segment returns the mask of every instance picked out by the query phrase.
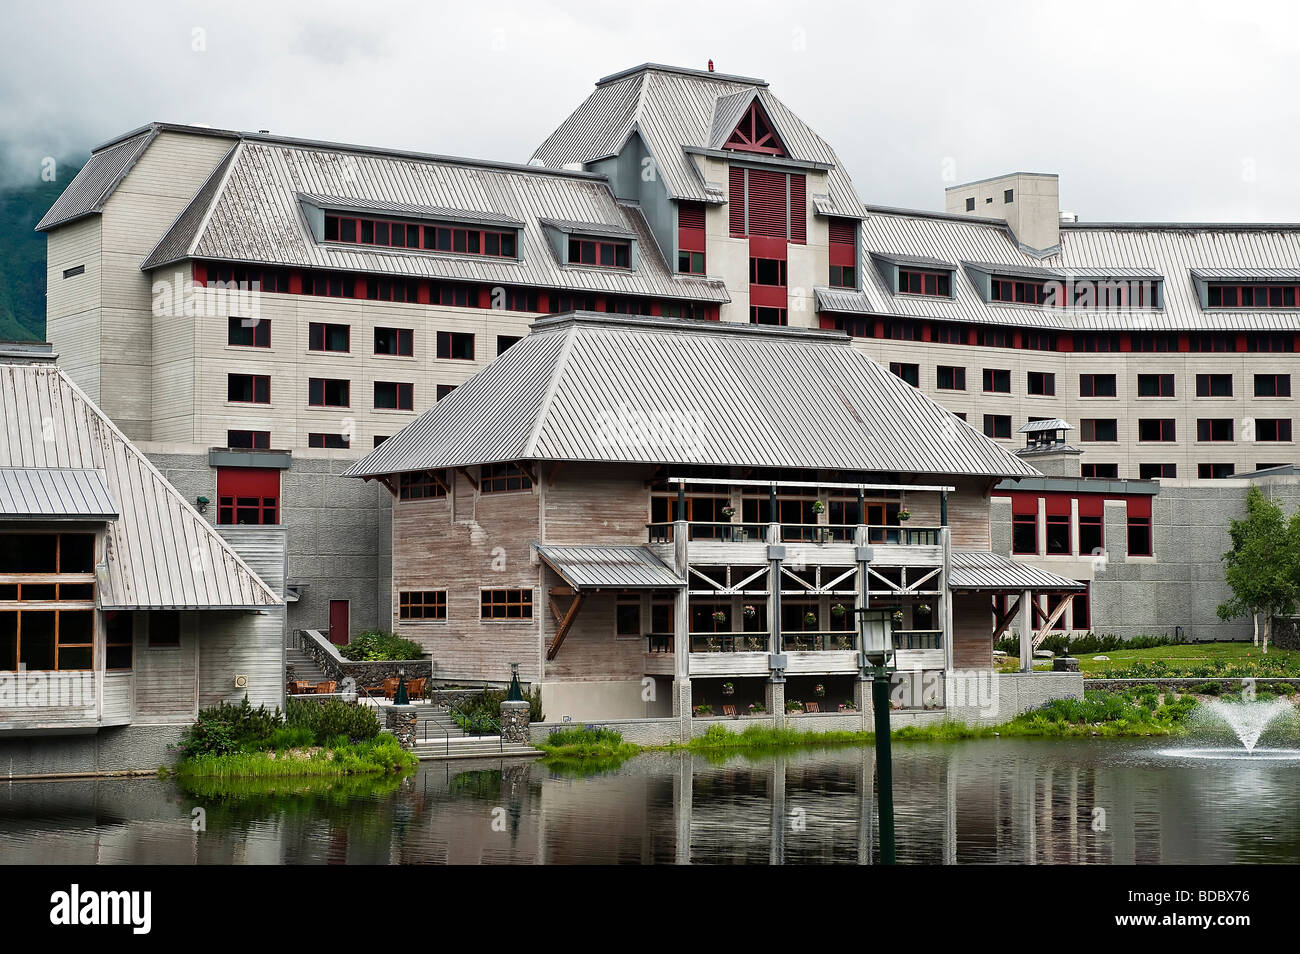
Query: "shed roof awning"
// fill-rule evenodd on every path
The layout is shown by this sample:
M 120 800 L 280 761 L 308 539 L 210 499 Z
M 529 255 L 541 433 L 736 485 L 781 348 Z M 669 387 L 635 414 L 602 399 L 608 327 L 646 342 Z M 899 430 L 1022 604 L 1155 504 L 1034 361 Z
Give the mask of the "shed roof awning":
M 1075 592 L 1085 589 L 1084 585 L 1076 581 L 1034 566 L 1018 562 L 1006 556 L 986 551 L 970 551 L 952 550 L 950 585 L 953 590 L 995 591 L 1018 592 L 1029 590 L 1037 592 Z
M 102 470 L 78 468 L 16 468 L 0 467 L 0 519 L 15 520 L 78 520 L 101 521 L 115 520 L 119 514 Z
M 675 572 L 646 547 L 631 546 L 542 546 L 534 544 L 534 547 L 543 561 L 578 592 L 602 589 L 644 589 L 681 588 L 686 584 Z

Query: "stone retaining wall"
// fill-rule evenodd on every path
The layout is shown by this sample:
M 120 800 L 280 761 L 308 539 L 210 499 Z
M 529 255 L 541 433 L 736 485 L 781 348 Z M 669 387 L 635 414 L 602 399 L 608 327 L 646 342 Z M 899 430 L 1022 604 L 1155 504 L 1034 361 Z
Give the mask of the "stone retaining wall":
M 1264 677 L 1205 677 L 1201 678 L 1141 678 L 1085 679 L 1085 688 L 1090 689 L 1115 691 L 1132 688 L 1136 686 L 1152 685 L 1161 688 L 1168 688 L 1193 690 L 1198 686 L 1213 684 L 1225 686 L 1240 686 L 1248 681 L 1258 688 L 1266 688 L 1271 685 L 1283 685 L 1300 688 L 1300 678 Z
M 408 681 L 419 678 L 432 679 L 432 661 L 428 659 L 395 661 L 351 661 L 342 656 L 334 645 L 319 633 L 313 630 L 297 630 L 295 633 L 298 647 L 310 656 L 329 679 L 342 683 L 347 678 L 353 679 L 358 688 L 381 684 L 384 679 L 397 677 L 401 669 Z

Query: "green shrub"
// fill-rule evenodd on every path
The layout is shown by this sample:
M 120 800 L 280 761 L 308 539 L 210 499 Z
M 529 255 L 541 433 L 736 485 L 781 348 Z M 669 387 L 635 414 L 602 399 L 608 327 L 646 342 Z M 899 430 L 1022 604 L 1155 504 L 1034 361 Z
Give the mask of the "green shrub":
M 1183 642 L 1172 637 L 1144 635 L 1125 639 L 1113 634 L 1100 635 L 1090 633 L 1079 636 L 1071 637 L 1065 634 L 1052 634 L 1043 639 L 1039 648 L 1048 650 L 1058 655 L 1089 655 L 1120 650 L 1135 650 L 1182 644 Z M 996 642 L 994 648 L 1014 656 L 1019 656 L 1019 636 L 1004 636 Z
M 224 702 L 201 710 L 195 723 L 186 730 L 180 742 L 181 756 L 188 758 L 197 755 L 222 755 L 243 751 L 254 751 L 266 748 L 277 730 L 283 727 L 284 721 L 279 709 L 268 711 L 263 705 L 253 709 L 246 695 L 239 705 Z
M 421 659 L 424 654 L 420 646 L 411 640 L 400 637 L 391 632 L 375 630 L 367 630 L 352 636 L 348 644 L 338 647 L 340 654 L 351 661 L 400 661 Z
M 285 719 L 288 727 L 307 731 L 319 744 L 321 740 L 342 737 L 354 743 L 373 739 L 380 731 L 379 719 L 374 709 L 336 699 L 329 699 L 323 702 L 290 698 Z

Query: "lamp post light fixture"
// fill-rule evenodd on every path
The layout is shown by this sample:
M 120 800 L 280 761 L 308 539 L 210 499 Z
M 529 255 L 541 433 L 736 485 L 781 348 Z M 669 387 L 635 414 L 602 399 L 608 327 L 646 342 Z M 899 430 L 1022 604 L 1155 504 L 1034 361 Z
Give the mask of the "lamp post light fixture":
M 506 701 L 513 702 L 519 702 L 524 701 L 522 690 L 518 676 L 519 662 L 511 662 L 512 676 L 507 694 Z
M 400 668 L 398 676 L 399 682 L 394 697 L 394 705 L 408 705 L 409 701 L 408 692 L 404 675 L 404 668 Z
M 861 646 L 860 672 L 864 678 L 871 674 L 877 773 L 877 795 L 880 841 L 881 864 L 895 864 L 894 822 L 890 733 L 890 699 L 891 675 L 894 670 L 894 649 L 892 643 L 892 616 L 890 611 L 864 608 L 854 610 L 858 614 Z

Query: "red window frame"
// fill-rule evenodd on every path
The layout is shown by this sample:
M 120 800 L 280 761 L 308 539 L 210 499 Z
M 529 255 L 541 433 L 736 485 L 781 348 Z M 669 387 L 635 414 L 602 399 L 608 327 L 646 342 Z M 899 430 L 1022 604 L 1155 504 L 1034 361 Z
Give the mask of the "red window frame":
M 1086 397 L 1117 397 L 1117 379 L 1115 374 L 1086 373 L 1080 375 L 1079 393 L 1081 398 Z M 1097 383 L 1102 380 L 1109 380 L 1109 393 L 1097 393 Z
M 706 232 L 705 227 L 706 211 L 703 203 L 679 201 L 677 206 L 678 214 L 678 273 L 706 275 Z
M 1176 389 L 1175 374 L 1159 373 L 1157 374 L 1139 374 L 1137 382 L 1137 396 L 1141 397 L 1162 398 L 1171 398 L 1176 397 Z M 1153 383 L 1155 387 L 1154 393 L 1143 393 L 1144 384 L 1148 386 Z
M 1291 375 L 1287 373 L 1272 373 L 1262 374 L 1256 373 L 1254 377 L 1254 397 L 1291 397 Z M 1272 381 L 1272 392 L 1261 392 L 1260 384 L 1266 381 Z
M 227 399 L 229 403 L 271 404 L 271 383 L 269 375 L 257 375 L 237 373 L 228 373 L 228 386 Z M 249 379 L 252 383 L 251 396 L 249 400 L 231 397 L 231 388 L 236 379 Z
M 1290 284 L 1264 283 L 1235 284 L 1230 283 L 1210 283 L 1207 289 L 1208 307 L 1231 309 L 1288 309 L 1300 307 L 1300 286 Z
M 387 327 L 375 327 L 374 332 L 375 337 L 374 348 L 374 354 L 380 356 L 413 356 L 413 330 Z M 380 346 L 381 336 L 386 337 L 391 336 L 395 350 L 381 350 Z
M 346 244 L 409 249 L 491 257 L 517 258 L 518 232 L 514 229 L 494 229 L 458 224 L 356 216 L 327 213 L 325 217 L 325 241 Z
M 217 524 L 222 525 L 275 525 L 278 521 L 278 501 L 280 490 L 280 473 L 278 469 L 263 468 L 217 467 L 217 485 L 218 507 Z
M 630 269 L 630 241 L 576 236 L 570 236 L 568 246 L 568 263 L 593 267 Z
M 992 301 L 1011 303 L 1041 305 L 1046 303 L 1048 294 L 1045 282 L 1033 281 L 1021 279 L 992 278 L 990 297 Z
M 378 410 L 391 410 L 408 411 L 413 410 L 413 384 L 406 382 L 396 382 L 374 381 L 374 408 Z M 381 389 L 393 388 L 392 392 L 394 404 L 380 404 Z
M 447 360 L 466 360 L 471 361 L 475 359 L 475 334 L 468 332 L 454 332 L 438 331 L 437 336 L 437 358 Z M 466 354 L 465 344 L 469 346 Z
M 1176 442 L 1176 419 L 1138 419 L 1138 441 L 1148 443 L 1169 443 Z M 1142 434 L 1145 425 L 1155 424 L 1159 436 L 1143 438 Z
M 1151 497 L 1130 497 L 1126 500 L 1128 537 L 1128 556 L 1152 556 L 1154 547 L 1151 511 Z M 1134 549 L 1134 531 L 1145 531 L 1146 542 L 1144 548 Z
M 937 271 L 905 268 L 900 268 L 898 274 L 898 290 L 900 294 L 918 295 L 933 297 L 951 297 L 951 273 L 946 271 Z
M 344 379 L 309 378 L 309 407 L 350 407 L 350 380 Z M 329 384 L 342 385 L 342 402 L 326 402 Z
M 1004 415 L 984 414 L 984 435 L 992 439 L 1011 439 L 1011 415 Z
M 227 447 L 233 449 L 270 449 L 270 431 L 241 430 L 227 430 Z
M 350 325 L 342 323 L 318 322 L 309 322 L 309 351 L 328 353 L 350 353 Z M 338 329 L 343 329 L 345 344 L 344 348 L 330 347 L 330 331 L 337 332 Z
M 271 328 L 269 319 L 257 318 L 249 319 L 230 315 L 228 319 L 228 346 L 237 347 L 270 349 L 271 345 Z M 247 342 L 234 340 L 246 330 L 251 332 L 251 340 Z
M 315 432 L 308 434 L 308 446 L 317 449 L 348 449 L 350 445 L 350 440 L 347 435 Z
M 1234 418 L 1198 418 L 1197 423 L 1197 442 L 1214 443 L 1230 443 L 1234 441 Z
M 1118 440 L 1118 430 L 1117 419 L 1080 419 L 1080 442 L 1114 442 Z M 1098 437 L 1098 424 L 1108 427 L 1114 436 L 1108 437 Z
M 1266 419 L 1257 419 L 1255 425 L 1255 442 L 1292 442 L 1292 418 L 1268 418 Z

